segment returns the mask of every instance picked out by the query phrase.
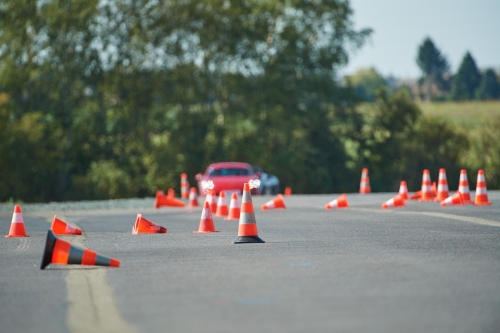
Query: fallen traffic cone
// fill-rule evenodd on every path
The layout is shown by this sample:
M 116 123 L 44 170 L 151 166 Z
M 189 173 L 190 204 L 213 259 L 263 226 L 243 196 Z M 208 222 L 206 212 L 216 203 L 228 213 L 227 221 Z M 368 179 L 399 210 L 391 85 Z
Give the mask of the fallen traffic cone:
M 491 205 L 491 202 L 489 202 L 487 193 L 487 189 L 485 180 L 484 171 L 479 169 L 477 177 L 476 189 L 476 193 L 474 205 Z
M 170 198 L 175 198 L 175 190 L 173 188 L 169 188 L 167 192 L 167 196 Z
M 227 218 L 224 219 L 226 220 L 238 220 L 240 217 L 240 208 L 238 202 L 238 197 L 237 193 L 233 192 L 232 195 L 229 208 L 229 212 Z
M 219 193 L 219 195 L 216 213 L 215 215 L 218 217 L 221 217 L 228 216 L 228 208 L 224 190 Z
M 396 207 L 405 207 L 405 202 L 401 195 L 399 194 L 382 204 L 382 208 L 384 209 Z
M 195 187 L 191 187 L 189 195 L 189 203 L 188 207 L 191 208 L 197 207 L 199 206 L 198 199 L 197 191 Z
M 422 182 L 421 189 L 421 197 L 418 201 L 430 201 L 434 200 L 435 195 L 434 194 L 431 185 L 430 173 L 428 169 L 425 169 L 423 172 Z
M 79 229 L 70 225 L 64 221 L 63 221 L 56 217 L 58 216 L 54 216 L 51 227 L 51 230 L 57 235 L 81 235 L 83 231 Z
M 439 171 L 439 176 L 437 190 L 437 195 L 434 201 L 441 201 L 447 199 L 449 196 L 449 192 L 446 174 L 446 170 L 442 167 Z
M 341 195 L 341 196 L 325 205 L 327 206 L 324 207 L 329 210 L 329 209 L 336 208 L 349 208 L 347 198 L 345 193 Z
M 180 207 L 184 207 L 185 203 L 181 201 L 167 195 L 165 195 L 163 191 L 160 190 L 156 192 L 156 195 L 154 204 L 154 208 L 158 208 L 163 206 Z
M 464 202 L 462 194 L 460 192 L 456 192 L 455 194 L 449 197 L 442 201 L 441 202 L 441 206 L 460 205 L 464 205 Z
M 361 178 L 360 187 L 359 193 L 363 194 L 370 193 L 371 191 L 370 182 L 367 168 L 363 168 L 362 170 L 362 174 Z
M 292 189 L 290 187 L 286 187 L 284 191 L 284 195 L 287 196 L 293 195 L 292 194 Z
M 138 214 L 134 225 L 132 229 L 132 234 L 136 235 L 140 233 L 166 233 L 167 229 L 155 223 L 144 218 L 143 218 L 141 214 Z
M 460 173 L 460 177 L 458 190 L 462 195 L 464 202 L 464 203 L 468 203 L 472 204 L 475 202 L 471 200 L 471 199 L 467 175 L 467 171 L 463 168 Z
M 18 204 L 14 208 L 9 234 L 5 236 L 6 238 L 21 237 L 29 237 L 29 236 L 26 232 L 22 214 L 21 208 Z
M 402 180 L 400 183 L 399 193 L 404 200 L 407 200 L 408 198 L 408 191 L 406 181 Z
M 186 173 L 182 173 L 181 176 L 181 198 L 184 199 L 188 199 L 189 195 L 189 183 L 187 179 L 187 175 Z
M 68 265 L 72 264 L 81 265 L 89 265 L 104 266 L 119 267 L 120 261 L 116 259 L 103 256 L 91 250 L 74 245 L 60 239 L 56 238 L 55 234 L 50 230 L 48 230 L 44 252 L 40 268 L 43 269 L 50 264 L 59 264 Z
M 233 241 L 234 244 L 249 243 L 265 243 L 262 239 L 258 237 L 258 233 L 252 200 L 251 196 L 249 183 L 244 183 L 243 193 L 242 200 L 239 223 L 238 233 L 238 237 Z
M 193 231 L 193 233 L 207 233 L 216 232 L 214 224 L 209 203 L 205 201 L 201 216 L 200 223 L 198 231 Z
M 273 200 L 269 201 L 262 206 L 262 210 L 277 209 L 286 209 L 282 194 L 278 194 Z
M 422 191 L 420 190 L 419 190 L 410 197 L 410 200 L 415 200 L 420 199 L 422 195 Z

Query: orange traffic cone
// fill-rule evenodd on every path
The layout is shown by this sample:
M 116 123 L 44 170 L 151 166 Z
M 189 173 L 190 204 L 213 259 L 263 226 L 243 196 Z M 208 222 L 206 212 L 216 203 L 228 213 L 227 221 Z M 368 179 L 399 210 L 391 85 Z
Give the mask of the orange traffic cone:
M 405 207 L 405 202 L 401 195 L 399 194 L 382 204 L 382 208 L 384 209 L 396 207 Z
M 216 212 L 217 208 L 217 201 L 216 197 L 215 190 L 210 190 L 206 197 L 206 200 L 204 200 L 210 204 L 210 208 L 212 212 Z
M 132 234 L 136 235 L 140 233 L 166 233 L 167 229 L 159 225 L 144 218 L 143 218 L 141 214 L 137 214 L 136 220 L 134 225 L 132 229 Z
M 237 193 L 233 192 L 232 195 L 229 208 L 229 212 L 227 218 L 224 219 L 226 220 L 238 220 L 240 217 L 240 208 L 238 202 L 238 197 Z
M 189 203 L 188 207 L 191 208 L 197 207 L 199 206 L 198 199 L 197 191 L 195 187 L 191 187 L 189 195 Z
M 484 171 L 479 169 L 477 177 L 476 189 L 476 193 L 474 205 L 491 205 L 491 202 L 489 202 L 487 193 L 487 189 L 485 180 Z
M 216 232 L 214 224 L 209 203 L 205 201 L 201 216 L 200 223 L 198 231 L 193 231 L 193 233 L 207 233 Z
M 439 171 L 439 176 L 437 190 L 437 195 L 434 201 L 440 201 L 444 200 L 449 197 L 448 182 L 447 184 L 446 170 L 442 167 Z
M 362 174 L 361 178 L 360 187 L 359 193 L 365 194 L 371 192 L 370 182 L 368 172 L 369 172 L 367 168 L 363 168 L 362 170 Z
M 91 250 L 70 244 L 70 243 L 57 238 L 53 232 L 49 229 L 47 236 L 44 252 L 40 268 L 43 269 L 50 264 L 60 264 L 67 265 L 71 264 L 82 265 L 89 265 L 104 266 L 119 267 L 120 261 L 116 259 L 103 256 Z
M 258 236 L 258 232 L 250 190 L 250 187 L 248 183 L 244 183 L 243 193 L 242 200 L 239 223 L 238 233 L 238 237 L 233 241 L 234 244 L 249 243 L 264 243 L 264 241 Z
M 81 235 L 83 231 L 78 228 L 74 227 L 63 221 L 57 218 L 57 216 L 54 216 L 53 221 L 51 226 L 51 230 L 57 235 L 57 234 L 64 235 Z
M 22 214 L 21 208 L 18 204 L 14 208 L 13 216 L 12 219 L 9 234 L 5 236 L 6 238 L 19 237 L 30 237 L 26 233 L 25 227 Z
M 400 183 L 399 193 L 404 200 L 407 200 L 408 198 L 408 191 L 406 181 L 402 180 Z
M 416 192 L 411 196 L 410 197 L 409 199 L 411 200 L 415 200 L 420 199 L 422 195 L 422 191 L 420 190 Z
M 167 192 L 167 196 L 170 198 L 175 198 L 175 190 L 173 188 L 169 188 Z
M 189 183 L 187 179 L 187 175 L 186 173 L 182 173 L 181 176 L 181 198 L 184 199 L 188 199 L 189 197 Z
M 456 192 L 455 194 L 449 197 L 442 201 L 441 202 L 441 206 L 460 205 L 464 205 L 464 202 L 462 194 L 460 192 Z
M 462 195 L 465 204 L 466 203 L 475 203 L 471 199 L 467 175 L 467 171 L 463 168 L 460 173 L 460 177 L 458 190 Z
M 329 209 L 336 208 L 349 208 L 347 198 L 345 193 L 341 195 L 341 196 L 325 205 L 327 206 L 324 207 L 329 210 Z
M 430 173 L 428 169 L 425 169 L 423 172 L 422 182 L 421 189 L 421 197 L 418 201 L 430 201 L 434 200 L 435 195 L 434 194 L 431 186 L 431 182 Z
M 160 190 L 156 192 L 156 195 L 154 204 L 154 208 L 158 208 L 163 206 L 180 207 L 184 207 L 185 203 L 181 201 L 167 195 L 165 195 L 163 191 Z
M 228 216 L 228 208 L 224 190 L 219 193 L 217 208 L 215 216 L 220 217 Z
M 283 198 L 284 197 L 280 194 L 278 194 L 273 200 L 269 201 L 262 206 L 262 210 L 277 209 L 284 209 L 286 208 L 285 205 Z
M 284 191 L 284 195 L 287 196 L 293 195 L 292 194 L 292 189 L 290 187 L 286 187 Z

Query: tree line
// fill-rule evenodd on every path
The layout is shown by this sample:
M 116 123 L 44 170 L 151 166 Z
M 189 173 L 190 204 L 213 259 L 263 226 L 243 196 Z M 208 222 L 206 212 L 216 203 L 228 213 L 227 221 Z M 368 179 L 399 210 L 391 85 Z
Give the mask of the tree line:
M 361 167 L 369 167 L 373 191 L 395 191 L 401 179 L 406 179 L 410 187 L 419 187 L 422 169 L 448 168 L 450 182 L 458 181 L 460 154 L 469 144 L 467 138 L 442 122 L 428 122 L 406 93 L 377 92 L 369 111 L 359 107 L 361 100 L 353 87 L 337 85 L 338 71 L 348 63 L 348 50 L 361 47 L 372 30 L 354 30 L 352 22 L 353 13 L 348 1 L 339 0 L 270 2 L 257 0 L 112 1 L 80 0 L 15 1 L 3 0 L 0 9 L 0 192 L 0 200 L 52 201 L 152 196 L 157 189 L 179 186 L 179 174 L 187 172 L 193 185 L 195 175 L 212 162 L 236 160 L 259 165 L 265 170 L 278 176 L 284 186 L 291 186 L 296 193 L 357 192 Z
M 375 100 L 375 94 L 378 89 L 387 89 L 392 90 L 405 89 L 410 92 L 413 100 L 434 101 L 446 101 L 495 100 L 500 99 L 500 78 L 493 68 L 488 68 L 480 72 L 475 60 L 470 52 L 466 52 L 458 68 L 456 73 L 452 73 L 448 59 L 428 36 L 417 49 L 416 63 L 422 74 L 417 83 L 417 89 L 412 89 L 406 85 L 398 86 L 394 84 L 395 78 L 385 78 L 374 68 L 361 68 L 354 74 L 345 78 L 345 83 L 350 85 L 355 89 L 358 96 L 365 101 L 371 101 Z

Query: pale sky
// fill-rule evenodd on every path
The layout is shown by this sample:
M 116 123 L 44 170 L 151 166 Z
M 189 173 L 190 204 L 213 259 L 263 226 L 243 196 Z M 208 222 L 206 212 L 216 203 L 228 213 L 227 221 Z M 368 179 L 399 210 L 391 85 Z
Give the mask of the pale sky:
M 415 78 L 421 75 L 415 60 L 417 55 L 418 47 L 428 35 L 440 51 L 445 55 L 450 63 L 452 72 L 456 72 L 466 52 L 470 51 L 480 69 L 492 67 L 500 70 L 500 0 L 350 0 L 354 12 L 353 20 L 356 29 L 369 27 L 374 30 L 370 41 L 364 45 L 362 49 L 352 55 L 348 66 L 343 70 L 342 74 L 351 74 L 360 68 L 374 66 L 383 76 L 392 75 L 399 78 Z

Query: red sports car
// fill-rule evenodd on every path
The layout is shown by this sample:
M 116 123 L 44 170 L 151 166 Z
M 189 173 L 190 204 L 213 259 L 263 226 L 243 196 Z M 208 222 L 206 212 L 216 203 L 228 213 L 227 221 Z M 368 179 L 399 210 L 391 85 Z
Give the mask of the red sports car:
M 204 174 L 198 174 L 196 178 L 198 182 L 199 193 L 203 195 L 207 193 L 207 189 L 203 187 L 211 182 L 213 183 L 213 188 L 217 195 L 220 191 L 231 192 L 238 192 L 240 195 L 243 189 L 243 184 L 248 182 L 251 180 L 258 180 L 260 175 L 256 173 L 250 164 L 238 162 L 220 162 L 211 164 L 208 166 Z M 260 191 L 257 187 L 251 190 L 251 194 L 260 194 Z

